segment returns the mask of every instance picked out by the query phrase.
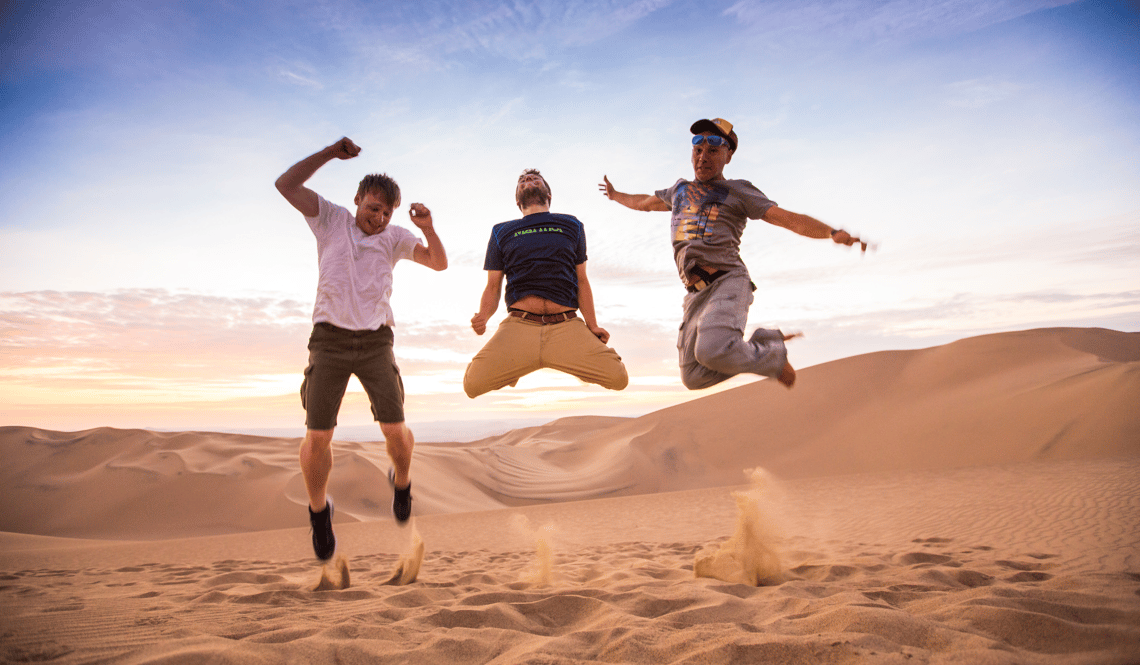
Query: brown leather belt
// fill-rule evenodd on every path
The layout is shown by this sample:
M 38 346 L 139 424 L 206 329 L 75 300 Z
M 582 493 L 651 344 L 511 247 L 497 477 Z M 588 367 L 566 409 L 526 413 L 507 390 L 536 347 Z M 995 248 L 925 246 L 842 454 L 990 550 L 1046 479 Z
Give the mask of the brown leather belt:
M 576 310 L 571 310 L 554 314 L 542 315 L 515 309 L 510 309 L 507 314 L 513 317 L 520 318 L 526 321 L 535 322 L 545 325 L 561 323 L 576 318 Z
M 699 266 L 696 266 L 688 272 L 685 284 L 688 291 L 694 293 L 707 288 L 710 284 L 723 275 L 727 274 L 727 271 L 722 270 L 718 270 L 710 272 Z

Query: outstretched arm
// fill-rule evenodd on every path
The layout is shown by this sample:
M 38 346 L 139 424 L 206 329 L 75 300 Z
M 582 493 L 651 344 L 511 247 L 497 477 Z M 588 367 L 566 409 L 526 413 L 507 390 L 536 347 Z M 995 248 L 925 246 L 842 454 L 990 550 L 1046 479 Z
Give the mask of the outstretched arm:
M 335 143 L 296 163 L 277 179 L 275 185 L 284 198 L 300 212 L 307 217 L 316 217 L 319 213 L 319 201 L 316 193 L 304 186 L 305 182 L 314 175 L 317 170 L 333 159 L 350 159 L 359 155 L 361 149 L 345 136 Z
M 477 335 L 482 335 L 486 330 L 487 322 L 497 309 L 499 302 L 503 280 L 503 272 L 499 270 L 487 270 L 488 282 L 480 301 L 480 311 L 471 318 L 471 327 Z
M 629 194 L 616 191 L 606 176 L 603 176 L 603 183 L 598 184 L 601 192 L 608 198 L 634 210 L 645 211 L 671 211 L 670 205 L 654 195 Z
M 586 262 L 577 265 L 576 269 L 578 284 L 578 307 L 589 330 L 603 342 L 607 343 L 610 336 L 608 332 L 597 324 L 592 291 L 586 272 Z
M 774 206 L 767 210 L 763 216 L 764 220 L 774 225 L 782 227 L 806 237 L 818 239 L 824 239 L 830 237 L 835 243 L 850 246 L 856 243 L 860 244 L 863 252 L 867 249 L 868 243 L 840 229 L 834 229 L 830 226 L 810 216 L 793 212 Z
M 419 228 L 427 242 L 427 246 L 417 244 L 414 250 L 413 261 L 437 271 L 445 270 L 448 265 L 446 252 L 438 236 L 435 232 L 431 213 L 429 209 L 421 203 L 412 203 L 409 209 L 409 215 L 413 224 Z

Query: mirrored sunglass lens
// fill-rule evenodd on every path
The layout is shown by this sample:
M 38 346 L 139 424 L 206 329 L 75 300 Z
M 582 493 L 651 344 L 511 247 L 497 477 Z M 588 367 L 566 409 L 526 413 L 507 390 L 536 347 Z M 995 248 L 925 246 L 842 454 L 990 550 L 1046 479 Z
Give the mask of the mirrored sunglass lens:
M 725 144 L 726 140 L 719 136 L 708 136 L 698 135 L 693 138 L 692 144 L 695 146 L 706 142 L 713 147 L 718 147 Z

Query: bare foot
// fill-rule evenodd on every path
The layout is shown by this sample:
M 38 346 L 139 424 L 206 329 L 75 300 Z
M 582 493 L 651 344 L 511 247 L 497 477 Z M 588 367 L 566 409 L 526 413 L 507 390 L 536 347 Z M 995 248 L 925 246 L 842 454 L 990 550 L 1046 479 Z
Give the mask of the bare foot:
M 776 379 L 790 390 L 793 386 L 796 379 L 796 372 L 788 362 L 787 362 Z

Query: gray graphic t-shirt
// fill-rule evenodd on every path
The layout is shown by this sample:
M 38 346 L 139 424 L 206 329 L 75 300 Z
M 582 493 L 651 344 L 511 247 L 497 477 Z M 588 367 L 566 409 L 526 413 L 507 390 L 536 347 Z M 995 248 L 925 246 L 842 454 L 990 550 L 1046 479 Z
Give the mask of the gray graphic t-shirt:
M 714 270 L 728 270 L 745 267 L 738 250 L 747 219 L 760 219 L 768 209 L 776 204 L 747 180 L 719 180 L 708 182 L 696 182 L 680 179 L 670 188 L 655 192 L 656 196 L 672 206 L 671 225 L 672 243 L 676 265 L 684 282 L 686 273 L 699 264 Z

